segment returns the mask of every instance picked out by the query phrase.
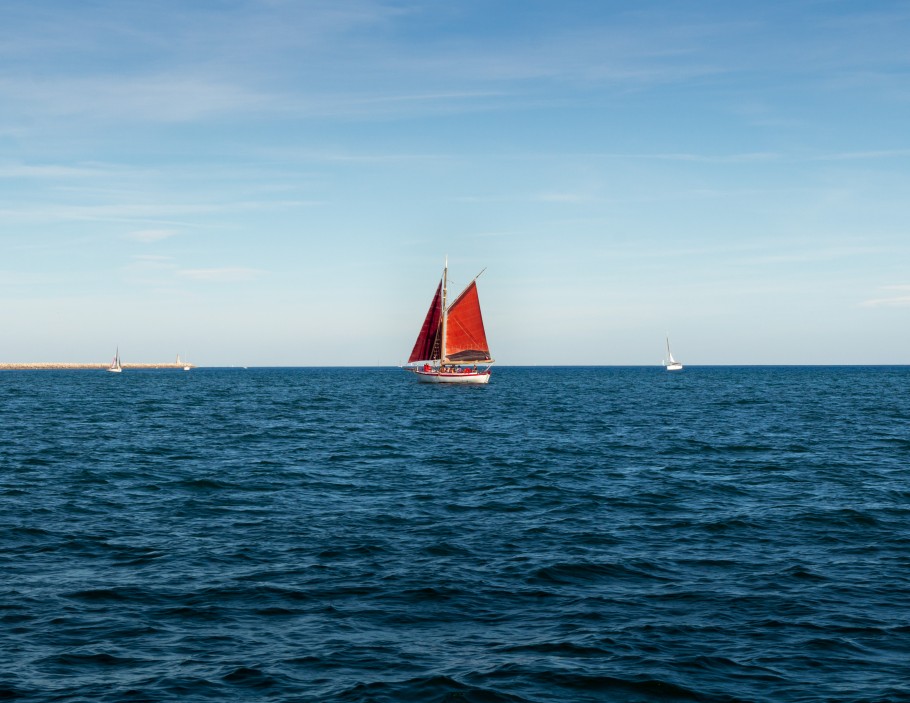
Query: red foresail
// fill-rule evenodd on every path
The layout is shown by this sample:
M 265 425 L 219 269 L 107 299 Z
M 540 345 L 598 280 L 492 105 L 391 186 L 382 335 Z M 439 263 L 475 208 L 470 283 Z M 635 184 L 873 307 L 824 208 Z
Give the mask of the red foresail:
M 434 350 L 437 345 L 442 309 L 442 282 L 440 282 L 408 361 L 409 362 L 438 359 L 438 349 L 434 356 Z
M 454 361 L 480 361 L 489 360 L 490 355 L 482 318 L 476 284 L 472 282 L 448 309 L 445 346 L 447 359 Z

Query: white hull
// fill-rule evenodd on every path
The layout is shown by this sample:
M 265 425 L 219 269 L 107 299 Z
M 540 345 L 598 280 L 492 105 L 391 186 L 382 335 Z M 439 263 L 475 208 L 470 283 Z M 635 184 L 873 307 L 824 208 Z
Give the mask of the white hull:
M 117 373 L 121 373 L 122 371 L 122 369 L 118 367 L 116 368 L 108 368 L 107 370 L 108 372 Z
M 488 384 L 490 377 L 490 371 L 463 373 L 441 373 L 437 371 L 432 371 L 414 370 L 419 382 L 423 383 L 452 384 Z
M 679 371 L 683 369 L 683 365 L 678 362 L 669 363 L 665 364 L 666 370 L 669 371 Z

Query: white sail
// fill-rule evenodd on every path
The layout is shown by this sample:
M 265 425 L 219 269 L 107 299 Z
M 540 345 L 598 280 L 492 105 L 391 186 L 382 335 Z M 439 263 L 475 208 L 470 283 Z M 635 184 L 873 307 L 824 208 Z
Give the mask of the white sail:
M 122 367 L 119 355 L 119 346 L 115 352 L 115 356 L 107 370 L 110 372 L 118 373 L 122 373 Z
M 667 358 L 664 362 L 665 369 L 669 371 L 681 370 L 683 369 L 683 365 L 673 357 L 672 353 L 670 349 L 669 340 L 668 335 L 666 339 L 667 351 Z

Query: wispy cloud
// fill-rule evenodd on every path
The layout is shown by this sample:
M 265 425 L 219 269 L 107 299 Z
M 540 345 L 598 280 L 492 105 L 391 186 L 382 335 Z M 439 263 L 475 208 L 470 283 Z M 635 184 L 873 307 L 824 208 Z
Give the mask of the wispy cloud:
M 152 254 L 142 254 L 131 257 L 130 263 L 123 267 L 121 271 L 126 281 L 134 285 L 147 286 L 165 286 L 173 284 L 175 273 L 178 267 L 172 257 Z
M 816 71 L 853 62 L 861 66 L 903 60 L 902 19 L 867 14 L 865 20 L 892 39 L 883 46 L 846 41 L 864 13 L 849 12 L 849 22 L 831 29 L 838 41 L 826 40 L 827 32 L 809 42 L 777 29 L 775 12 L 705 12 L 668 6 L 653 11 L 592 9 L 574 23 L 562 12 L 517 13 L 491 8 L 479 12 L 473 3 L 428 9 L 420 4 L 368 0 L 292 2 L 261 0 L 217 8 L 175 2 L 123 10 L 119 4 L 101 2 L 94 13 L 61 6 L 57 12 L 23 11 L 7 29 L 0 28 L 0 55 L 10 67 L 27 63 L 33 69 L 20 75 L 13 70 L 0 79 L 0 93 L 20 109 L 18 122 L 29 123 L 30 117 L 83 115 L 104 120 L 124 119 L 172 122 L 257 115 L 378 116 L 479 109 L 571 99 L 571 90 L 611 87 L 624 91 L 705 82 L 761 67 L 764 72 L 794 74 L 793 65 L 810 65 Z M 556 85 L 569 91 L 550 91 Z M 766 41 L 773 30 L 775 42 Z
M 134 75 L 100 76 L 79 79 L 50 77 L 39 80 L 29 80 L 8 77 L 0 82 L 0 91 L 22 111 L 47 117 L 65 117 L 88 116 L 103 120 L 131 119 L 148 121 L 177 122 L 192 121 L 219 114 L 256 111 L 273 100 L 266 95 L 225 78 L 187 75 L 178 73 L 165 73 L 153 75 Z
M 95 168 L 78 167 L 54 164 L 41 165 L 21 164 L 0 164 L 0 178 L 22 179 L 27 178 L 43 179 L 66 178 L 76 178 L 96 176 L 104 172 Z
M 589 202 L 595 200 L 590 196 L 585 194 L 568 192 L 549 192 L 547 193 L 541 193 L 534 198 L 537 202 L 576 204 L 585 202 Z
M 178 230 L 172 229 L 146 229 L 130 232 L 126 237 L 132 240 L 144 243 L 149 243 L 158 241 L 172 237 L 178 234 Z
M 61 283 L 61 277 L 55 274 L 40 272 L 27 272 L 8 270 L 0 270 L 0 287 L 27 286 L 54 285 Z
M 390 2 L 346 2 L 343 9 L 331 2 L 242 4 L 233 10 L 215 12 L 183 6 L 175 13 L 138 11 L 125 22 L 119 12 L 100 20 L 74 11 L 64 20 L 26 13 L 32 39 L 24 40 L 21 31 L 0 32 L 8 61 L 28 61 L 34 69 L 24 76 L 11 72 L 0 78 L 0 91 L 19 111 L 5 118 L 10 124 L 30 124 L 35 114 L 44 118 L 81 117 L 103 121 L 189 122 L 223 116 L 235 119 L 251 115 L 375 117 L 493 109 L 522 102 L 554 101 L 539 89 L 558 84 L 573 88 L 608 84 L 624 88 L 682 82 L 728 71 L 723 63 L 707 60 L 701 48 L 706 40 L 732 31 L 729 23 L 659 23 L 627 16 L 619 23 L 605 17 L 585 26 L 554 28 L 550 23 L 523 25 L 523 30 L 491 42 L 483 33 L 446 31 L 429 41 L 401 42 L 404 17 L 424 22 L 432 13 Z M 471 15 L 468 8 L 448 8 L 456 23 Z
M 782 154 L 774 152 L 754 152 L 723 154 L 706 154 L 681 152 L 677 153 L 661 153 L 627 153 L 601 154 L 604 158 L 617 159 L 690 162 L 705 163 L 731 163 L 729 164 L 771 162 L 781 160 Z
M 182 269 L 177 271 L 177 275 L 182 278 L 194 281 L 208 283 L 243 282 L 253 281 L 265 273 L 265 271 L 259 269 L 239 267 L 224 267 L 222 268 L 214 268 Z
M 142 254 L 140 255 L 136 255 L 131 258 L 135 261 L 142 262 L 165 262 L 172 261 L 172 257 L 167 256 L 163 255 L 147 254 Z
M 45 204 L 29 203 L 0 209 L 0 217 L 9 221 L 32 222 L 77 222 L 86 221 L 130 223 L 152 225 L 149 229 L 137 230 L 143 232 L 154 232 L 158 234 L 148 236 L 162 238 L 164 232 L 179 232 L 171 228 L 190 226 L 185 218 L 229 213 L 280 210 L 316 204 L 316 201 L 291 200 L 264 200 L 260 201 L 210 202 L 182 203 L 178 202 L 162 203 L 120 203 L 89 205 Z
M 168 286 L 178 281 L 202 283 L 241 283 L 254 281 L 268 272 L 261 269 L 246 267 L 232 267 L 182 268 L 172 257 L 160 255 L 144 254 L 131 257 L 131 263 L 124 267 L 123 271 L 132 282 L 145 285 Z
M 826 154 L 814 157 L 814 160 L 823 161 L 852 160 L 877 160 L 905 158 L 910 157 L 910 149 L 893 149 L 889 150 L 856 151 Z
M 764 255 L 757 255 L 741 260 L 741 263 L 751 266 L 790 264 L 806 264 L 847 259 L 855 260 L 861 257 L 880 255 L 887 253 L 888 249 L 884 247 L 864 246 L 842 246 L 840 247 L 818 247 L 805 250 L 797 250 Z
M 910 307 L 910 285 L 906 284 L 885 286 L 880 289 L 892 294 L 881 297 L 867 300 L 860 303 L 860 307 L 870 307 L 874 308 L 885 307 Z

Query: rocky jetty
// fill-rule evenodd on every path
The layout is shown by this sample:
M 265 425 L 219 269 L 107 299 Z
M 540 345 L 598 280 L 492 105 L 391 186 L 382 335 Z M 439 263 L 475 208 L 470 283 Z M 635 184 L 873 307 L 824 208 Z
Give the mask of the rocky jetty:
M 0 362 L 0 370 L 105 370 L 110 366 L 106 363 L 67 363 L 45 362 L 17 363 L 6 363 Z M 162 369 L 181 370 L 186 366 L 194 369 L 196 365 L 170 362 L 168 363 L 123 363 L 121 367 L 125 370 L 148 369 Z

